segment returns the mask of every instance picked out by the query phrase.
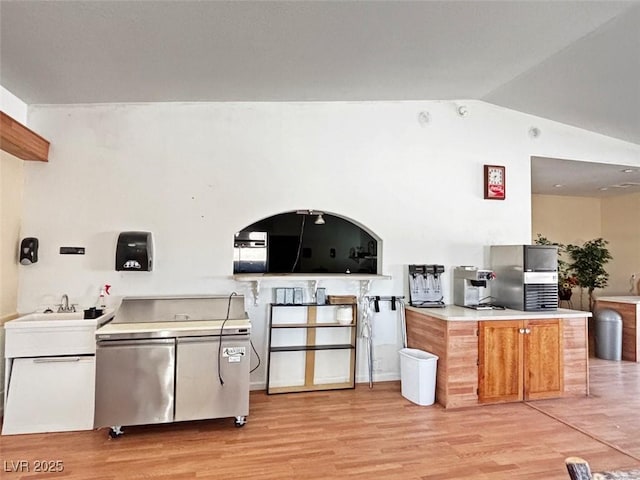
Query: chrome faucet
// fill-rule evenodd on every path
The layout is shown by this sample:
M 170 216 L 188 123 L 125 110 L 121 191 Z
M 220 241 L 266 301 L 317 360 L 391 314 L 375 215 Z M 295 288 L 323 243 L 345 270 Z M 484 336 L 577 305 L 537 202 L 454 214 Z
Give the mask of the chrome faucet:
M 75 306 L 75 304 L 74 304 L 70 306 L 69 303 L 69 299 L 67 294 L 63 294 L 61 299 L 61 303 L 58 306 L 58 313 L 63 313 L 74 312 L 76 311 Z

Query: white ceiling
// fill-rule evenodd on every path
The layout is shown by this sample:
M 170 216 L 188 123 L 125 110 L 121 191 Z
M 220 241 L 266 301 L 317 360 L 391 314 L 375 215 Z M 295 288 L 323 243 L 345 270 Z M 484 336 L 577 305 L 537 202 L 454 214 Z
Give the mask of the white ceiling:
M 53 104 L 188 101 L 324 101 L 478 99 L 640 144 L 640 1 L 322 1 L 46 1 L 0 1 L 0 84 L 29 104 Z
M 631 167 L 623 165 L 592 163 L 585 167 L 585 162 L 541 157 L 533 157 L 531 163 L 532 181 L 532 194 L 572 196 L 606 197 L 636 193 L 640 193 L 640 166 Z

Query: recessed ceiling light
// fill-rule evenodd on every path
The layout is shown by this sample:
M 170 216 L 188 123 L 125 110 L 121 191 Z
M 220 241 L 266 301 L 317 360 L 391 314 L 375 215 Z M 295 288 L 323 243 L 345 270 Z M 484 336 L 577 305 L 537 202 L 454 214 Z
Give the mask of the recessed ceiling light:
M 552 185 L 556 188 L 560 188 L 564 186 L 565 185 L 559 184 L 554 184 L 556 185 Z
M 600 187 L 599 190 L 604 191 L 608 190 L 608 187 Z
M 623 173 L 633 173 L 637 170 L 631 168 L 627 168 L 620 171 Z

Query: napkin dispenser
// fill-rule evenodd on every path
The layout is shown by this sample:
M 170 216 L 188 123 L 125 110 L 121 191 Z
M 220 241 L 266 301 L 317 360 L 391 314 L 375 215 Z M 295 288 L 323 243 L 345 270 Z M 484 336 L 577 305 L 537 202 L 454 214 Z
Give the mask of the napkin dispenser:
M 153 265 L 153 249 L 152 236 L 151 232 L 134 231 L 120 232 L 117 243 L 115 267 L 116 271 L 152 271 Z

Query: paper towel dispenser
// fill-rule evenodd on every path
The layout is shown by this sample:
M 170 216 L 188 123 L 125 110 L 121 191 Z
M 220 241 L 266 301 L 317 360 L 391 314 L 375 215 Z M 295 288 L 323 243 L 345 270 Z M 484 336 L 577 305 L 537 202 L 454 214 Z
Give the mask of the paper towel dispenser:
M 115 271 L 152 271 L 153 261 L 153 251 L 152 236 L 151 232 L 133 231 L 129 231 L 120 233 L 117 241 Z

